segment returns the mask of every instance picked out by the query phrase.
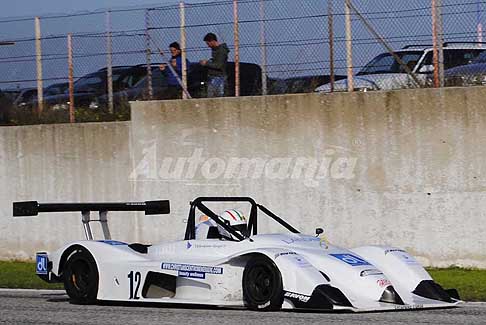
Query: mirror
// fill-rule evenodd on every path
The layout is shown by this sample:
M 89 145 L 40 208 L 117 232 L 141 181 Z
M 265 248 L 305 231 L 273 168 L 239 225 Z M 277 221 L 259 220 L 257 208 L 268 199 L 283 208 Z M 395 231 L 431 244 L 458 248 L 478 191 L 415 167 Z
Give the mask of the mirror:
M 324 233 L 324 230 L 321 228 L 316 228 L 315 233 L 316 233 L 316 237 L 317 237 L 323 233 Z

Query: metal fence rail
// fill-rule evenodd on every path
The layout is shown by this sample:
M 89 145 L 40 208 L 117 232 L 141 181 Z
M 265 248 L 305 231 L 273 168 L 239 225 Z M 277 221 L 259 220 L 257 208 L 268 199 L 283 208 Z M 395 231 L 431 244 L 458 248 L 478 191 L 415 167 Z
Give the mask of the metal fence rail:
M 469 63 L 483 51 L 483 22 L 486 3 L 479 0 L 411 0 L 407 1 L 351 0 L 225 0 L 203 3 L 177 3 L 156 7 L 117 9 L 30 18 L 0 19 L 0 88 L 4 96 L 12 96 L 13 123 L 21 123 L 19 111 L 39 118 L 55 112 L 58 118 L 75 122 L 95 111 L 99 113 L 94 120 L 127 118 L 126 101 L 134 99 L 158 99 L 161 92 L 156 90 L 162 74 L 156 68 L 169 59 L 168 45 L 175 41 L 181 43 L 183 54 L 191 62 L 180 76 L 182 83 L 190 90 L 194 88 L 193 68 L 202 59 L 208 59 L 212 54 L 202 39 L 209 32 L 215 33 L 230 48 L 229 61 L 234 62 L 229 75 L 227 95 L 236 96 L 247 94 L 260 95 L 313 91 L 324 84 L 328 85 L 327 91 L 344 91 L 375 90 L 361 85 L 358 73 L 377 55 L 388 53 L 400 73 L 408 76 L 407 87 L 438 87 L 446 85 L 486 84 L 486 78 L 481 76 L 449 75 L 452 42 L 457 42 L 454 48 L 473 48 L 474 52 L 466 53 L 462 63 Z M 103 90 L 88 101 L 80 99 L 80 78 L 98 71 L 102 78 Z M 425 59 L 416 62 L 395 51 L 408 47 L 418 51 L 432 51 L 433 55 L 426 76 L 414 64 L 425 64 Z M 146 71 L 143 75 L 121 82 L 118 70 L 120 66 L 138 66 Z M 143 95 L 134 96 L 130 87 L 136 87 L 144 87 Z M 249 77 L 258 85 L 247 92 Z M 55 87 L 59 88 L 58 102 L 52 103 Z M 250 77 L 249 71 L 252 66 L 256 72 Z M 21 91 L 25 96 L 16 96 Z M 193 96 L 189 93 L 182 98 Z

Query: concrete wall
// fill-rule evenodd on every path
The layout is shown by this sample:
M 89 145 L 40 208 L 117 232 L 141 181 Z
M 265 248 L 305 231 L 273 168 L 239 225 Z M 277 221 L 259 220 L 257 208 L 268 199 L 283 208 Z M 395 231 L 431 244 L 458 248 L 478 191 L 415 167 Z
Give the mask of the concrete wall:
M 101 123 L 99 124 L 51 125 L 13 127 L 0 127 L 0 258 L 28 259 L 38 250 L 58 248 L 60 244 L 76 239 L 81 239 L 84 235 L 79 216 L 75 214 L 63 214 L 49 215 L 43 214 L 36 218 L 12 218 L 12 202 L 22 200 L 36 200 L 40 202 L 64 202 L 126 200 L 132 199 L 130 184 L 126 176 L 130 169 L 129 150 L 129 123 Z M 127 226 L 132 227 L 134 220 L 128 220 Z
M 458 265 L 486 267 L 486 227 L 482 221 L 485 215 L 486 183 L 486 109 L 483 99 L 486 94 L 485 88 L 472 88 L 326 95 L 313 94 L 252 98 L 133 103 L 131 123 L 118 123 L 7 128 L 0 129 L 0 158 L 8 162 L 0 167 L 0 178 L 5 185 L 0 190 L 1 232 L 0 257 L 31 256 L 36 249 L 43 247 L 51 249 L 70 239 L 83 237 L 78 215 L 16 220 L 10 218 L 11 201 L 27 199 L 46 200 L 130 200 L 171 199 L 173 213 L 169 216 L 150 217 L 113 214 L 110 222 L 118 238 L 130 241 L 155 241 L 165 239 L 179 239 L 183 236 L 189 201 L 197 196 L 220 195 L 250 195 L 303 231 L 312 233 L 317 226 L 323 226 L 331 242 L 345 246 L 368 244 L 391 244 L 407 249 L 427 265 L 440 266 Z M 276 224 L 262 222 L 261 228 L 277 232 Z

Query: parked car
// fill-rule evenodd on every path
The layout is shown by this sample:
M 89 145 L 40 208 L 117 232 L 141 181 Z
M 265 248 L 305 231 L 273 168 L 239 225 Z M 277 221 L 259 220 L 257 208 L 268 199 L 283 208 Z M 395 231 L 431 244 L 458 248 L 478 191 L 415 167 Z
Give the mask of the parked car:
M 55 95 L 64 94 L 67 90 L 69 87 L 69 83 L 65 82 L 66 83 L 59 83 L 53 84 L 44 89 L 44 96 L 51 96 Z
M 240 63 L 241 72 L 240 77 L 240 95 L 244 96 L 261 95 L 261 69 L 258 65 L 249 63 Z M 206 97 L 207 69 L 199 64 L 192 64 L 188 70 L 188 90 L 192 98 L 197 98 Z M 137 100 L 149 100 L 147 88 L 148 79 L 146 75 L 131 87 L 113 93 L 113 99 L 116 106 L 125 102 Z M 159 69 L 159 64 L 154 64 L 152 68 L 152 81 L 153 99 L 160 100 L 174 99 L 167 91 L 168 86 L 167 81 L 166 72 Z M 233 96 L 235 92 L 234 71 L 234 63 L 230 61 L 227 65 L 228 82 L 227 91 L 227 96 Z M 106 93 L 96 98 L 96 104 L 100 107 L 106 107 L 108 100 L 108 96 Z M 146 67 L 143 67 L 146 74 Z
M 93 73 L 83 76 L 74 83 L 74 101 L 77 108 L 81 107 L 97 109 L 96 98 L 106 93 L 107 93 L 107 71 L 105 67 Z M 113 88 L 114 92 L 120 91 L 131 87 L 136 84 L 139 80 L 145 76 L 147 70 L 142 66 L 118 66 L 113 68 Z M 67 88 L 64 93 L 58 95 L 46 96 L 44 98 L 45 107 L 52 109 L 69 109 L 69 92 Z
M 377 56 L 367 64 L 354 78 L 354 88 L 358 91 L 388 90 L 408 88 L 412 88 L 427 85 L 428 76 L 430 76 L 434 69 L 433 64 L 433 46 L 409 45 L 398 51 L 394 52 L 408 67 L 415 75 L 422 85 L 417 85 L 415 81 L 407 74 L 405 68 L 399 64 L 392 54 L 388 53 L 383 53 Z M 480 54 L 484 52 L 486 49 L 478 43 L 444 42 L 444 68 L 447 69 L 466 64 L 470 62 Z M 348 91 L 348 82 L 347 78 L 335 83 L 334 91 Z M 331 92 L 330 84 L 325 84 L 316 89 L 317 92 Z
M 269 94 L 282 94 L 305 93 L 310 93 L 314 91 L 319 85 L 326 84 L 330 82 L 330 75 L 307 75 L 309 76 L 304 76 L 288 78 L 284 79 L 270 79 L 269 84 Z M 337 81 L 346 78 L 346 76 L 336 75 L 334 80 Z
M 444 74 L 445 82 L 446 86 L 465 86 L 486 85 L 486 52 L 483 52 L 469 64 L 463 65 L 449 69 L 445 70 Z
M 252 96 L 261 95 L 262 84 L 261 73 L 261 69 L 259 65 L 251 63 L 240 63 L 240 96 Z M 193 97 L 207 97 L 207 68 L 198 64 L 194 64 L 191 68 L 189 83 L 194 95 Z M 225 92 L 226 96 L 235 96 L 235 62 L 228 62 L 226 67 L 227 79 L 227 83 Z
M 0 90 L 0 125 L 6 125 L 10 123 L 10 111 L 12 108 L 12 103 L 13 101 L 9 94 L 4 92 L 5 91 Z
M 3 94 L 9 98 L 12 102 L 17 98 L 21 91 L 21 89 L 19 88 L 15 88 L 11 89 L 5 89 L 1 90 Z
M 13 102 L 13 106 L 17 108 L 28 108 L 30 109 L 34 102 L 37 98 L 37 88 L 22 88 L 24 89 L 20 89 L 20 93 L 19 94 Z

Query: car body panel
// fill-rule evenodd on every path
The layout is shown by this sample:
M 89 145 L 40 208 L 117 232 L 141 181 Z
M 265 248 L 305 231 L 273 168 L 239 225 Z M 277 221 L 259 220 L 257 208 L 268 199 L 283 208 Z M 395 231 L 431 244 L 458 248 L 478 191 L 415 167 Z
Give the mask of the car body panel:
M 420 281 L 431 279 L 427 272 L 407 253 L 396 248 L 368 246 L 349 250 L 336 246 L 324 244 L 320 238 L 297 234 L 272 234 L 252 236 L 252 241 L 246 240 L 242 242 L 222 241 L 217 239 L 170 241 L 150 246 L 146 255 L 136 252 L 125 243 L 98 241 L 81 241 L 71 243 L 47 255 L 52 263 L 52 273 L 57 277 L 61 277 L 62 269 L 60 262 L 63 254 L 74 246 L 81 246 L 90 251 L 96 261 L 100 275 L 98 296 L 98 300 L 173 303 L 244 307 L 241 282 L 244 266 L 252 254 L 263 254 L 274 262 L 282 273 L 282 278 L 285 292 L 291 292 L 308 298 L 318 285 L 330 285 L 340 289 L 353 305 L 333 308 L 355 311 L 386 310 L 449 307 L 458 303 L 445 303 L 423 298 L 410 293 Z M 177 277 L 177 287 L 175 295 L 168 297 L 154 297 L 138 295 L 130 300 L 130 285 L 128 276 L 131 272 L 140 272 L 140 290 L 149 272 L 163 273 Z M 404 306 L 379 302 L 384 288 L 389 285 L 393 285 L 404 300 Z M 295 309 L 293 302 L 286 298 L 283 309 Z M 364 277 L 359 274 L 366 271 L 370 272 Z M 411 259 L 406 261 L 404 255 Z

